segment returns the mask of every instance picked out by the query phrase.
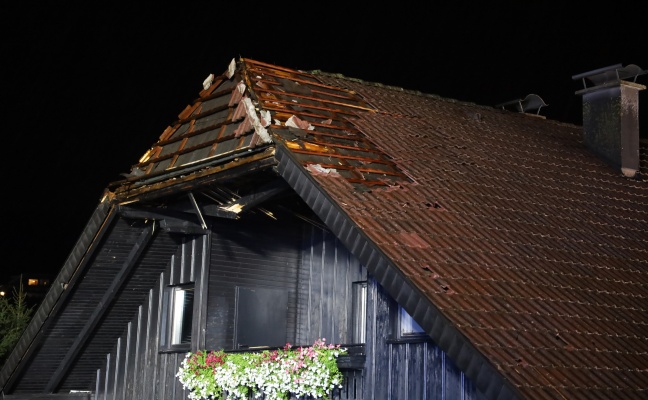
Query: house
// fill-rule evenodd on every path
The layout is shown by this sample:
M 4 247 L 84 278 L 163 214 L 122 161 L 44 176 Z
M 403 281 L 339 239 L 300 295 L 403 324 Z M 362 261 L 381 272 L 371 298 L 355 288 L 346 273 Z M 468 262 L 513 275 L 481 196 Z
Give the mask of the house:
M 648 387 L 648 170 L 646 145 L 639 136 L 637 77 L 647 73 L 634 65 L 615 65 L 572 77 L 585 86 L 574 94 L 583 100 L 583 127 L 549 120 L 526 106 L 542 107 L 542 101 L 518 101 L 519 110 L 477 105 L 316 71 L 306 72 L 242 58 L 233 61 L 222 74 L 207 77 L 199 94 L 120 181 L 110 183 L 39 309 L 0 373 L 0 386 L 5 399 L 184 399 L 187 394 L 174 376 L 186 352 L 204 349 L 246 350 L 260 347 L 311 343 L 318 338 L 348 346 L 351 355 L 339 360 L 345 375 L 344 386 L 333 394 L 340 399 L 645 399 Z
M 30 271 L 24 274 L 14 275 L 8 277 L 5 282 L 0 282 L 0 296 L 10 298 L 20 293 L 24 295 L 25 302 L 28 307 L 35 307 L 38 305 L 49 289 L 49 285 L 53 278 L 50 273 Z

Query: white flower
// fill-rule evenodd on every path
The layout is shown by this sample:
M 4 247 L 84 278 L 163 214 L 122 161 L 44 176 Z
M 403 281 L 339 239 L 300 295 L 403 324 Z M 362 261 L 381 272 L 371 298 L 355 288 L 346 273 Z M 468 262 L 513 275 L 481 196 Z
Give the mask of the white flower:
M 293 349 L 288 345 L 283 350 L 249 353 L 199 352 L 195 354 L 188 353 L 182 363 L 176 375 L 189 394 L 189 399 L 222 399 L 225 394 L 230 398 L 247 398 L 250 393 L 255 399 L 264 396 L 267 400 L 284 399 L 289 392 L 297 397 L 310 396 L 317 398 L 327 395 L 336 387 L 341 387 L 342 375 L 333 360 L 341 354 L 345 354 L 346 350 L 333 345 L 325 345 L 325 339 L 315 341 L 312 347 Z

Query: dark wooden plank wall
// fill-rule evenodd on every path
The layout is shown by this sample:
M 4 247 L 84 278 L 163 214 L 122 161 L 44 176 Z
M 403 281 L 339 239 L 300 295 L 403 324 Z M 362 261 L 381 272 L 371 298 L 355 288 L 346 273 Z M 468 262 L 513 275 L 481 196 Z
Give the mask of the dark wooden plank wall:
M 194 350 L 201 349 L 233 348 L 234 286 L 282 287 L 295 292 L 290 298 L 295 322 L 288 326 L 293 330 L 295 344 L 309 344 L 322 336 L 330 343 L 350 343 L 352 330 L 351 311 L 353 282 L 367 279 L 366 271 L 338 240 L 329 231 L 310 225 L 289 226 L 285 224 L 248 226 L 226 222 L 214 228 L 214 235 L 187 239 L 172 258 L 166 271 L 161 275 L 157 286 L 150 290 L 147 302 L 140 307 L 137 317 L 130 322 L 111 353 L 107 354 L 105 367 L 97 372 L 96 400 L 131 399 L 185 399 L 186 394 L 175 376 L 185 353 L 159 353 L 158 338 L 162 296 L 164 286 L 189 281 L 196 281 L 196 296 L 205 295 L 204 287 L 208 284 L 207 302 L 196 298 L 194 312 Z M 393 340 L 390 310 L 396 303 L 370 278 L 367 293 L 367 361 L 363 372 L 352 370 L 344 371 L 347 378 L 342 389 L 335 391 L 334 399 L 397 399 L 401 400 L 444 399 L 472 400 L 481 398 L 472 385 L 445 355 L 432 342 L 400 343 Z M 200 326 L 207 326 L 206 333 Z
M 376 281 L 370 279 L 368 287 L 367 318 L 367 357 L 365 373 L 365 399 L 419 400 L 444 399 L 478 400 L 482 398 L 472 384 L 444 353 L 431 341 L 408 342 L 394 340 L 393 333 L 395 329 L 393 317 L 397 305 Z
M 326 338 L 329 343 L 347 343 L 350 339 L 350 328 L 352 282 L 367 279 L 364 269 L 330 232 L 306 223 L 290 224 L 285 221 L 247 224 L 240 222 L 233 224 L 225 222 L 214 227 L 209 288 L 209 316 L 207 320 L 206 349 L 231 349 L 235 347 L 233 342 L 235 305 L 235 290 L 237 286 L 255 288 L 280 288 L 289 292 L 287 338 L 290 343 L 302 345 L 312 344 L 317 338 Z
M 158 399 L 186 399 L 187 395 L 175 375 L 186 353 L 159 353 L 159 338 L 163 290 L 168 285 L 195 281 L 194 322 L 195 328 L 193 334 L 196 339 L 193 351 L 196 350 L 204 339 L 204 332 L 198 328 L 202 325 L 199 319 L 204 317 L 204 309 L 200 301 L 208 273 L 210 240 L 209 235 L 195 237 L 186 237 L 176 253 L 171 259 L 165 272 L 161 273 L 157 285 L 149 291 L 147 301 L 139 307 L 137 315 L 128 325 L 111 352 L 106 355 L 105 367 L 98 371 L 95 386 L 96 400 L 139 399 L 143 400 Z
M 358 281 L 363 281 L 367 279 L 366 269 L 358 261 L 341 243 L 333 234 L 326 230 L 310 225 L 305 225 L 302 248 L 302 263 L 299 273 L 298 287 L 300 304 L 298 308 L 297 343 L 304 344 L 312 344 L 317 338 L 326 338 L 328 343 L 350 344 L 352 339 L 353 325 L 352 320 L 352 283 Z
M 234 341 L 234 331 L 236 307 L 236 288 L 256 288 L 285 290 L 288 294 L 288 320 L 286 336 L 288 342 L 295 342 L 295 318 L 297 299 L 297 272 L 300 265 L 299 241 L 300 231 L 288 223 L 255 220 L 247 222 L 243 221 L 216 221 L 213 226 L 208 297 L 205 348 L 212 350 L 223 349 L 230 350 L 236 348 Z

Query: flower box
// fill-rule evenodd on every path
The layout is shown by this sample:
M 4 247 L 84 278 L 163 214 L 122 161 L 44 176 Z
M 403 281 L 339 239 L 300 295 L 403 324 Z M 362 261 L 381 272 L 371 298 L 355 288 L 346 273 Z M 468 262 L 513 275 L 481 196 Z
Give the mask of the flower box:
M 333 389 L 342 387 L 343 375 L 338 366 L 338 357 L 347 355 L 347 349 L 337 345 L 327 345 L 324 339 L 318 339 L 311 347 L 292 347 L 289 343 L 282 349 L 247 352 L 202 351 L 187 354 L 176 375 L 185 389 L 190 390 L 189 399 L 244 399 L 262 397 L 267 400 L 298 398 L 318 398 L 329 397 Z M 358 366 L 358 354 L 354 354 L 354 358 L 346 361 L 347 367 Z

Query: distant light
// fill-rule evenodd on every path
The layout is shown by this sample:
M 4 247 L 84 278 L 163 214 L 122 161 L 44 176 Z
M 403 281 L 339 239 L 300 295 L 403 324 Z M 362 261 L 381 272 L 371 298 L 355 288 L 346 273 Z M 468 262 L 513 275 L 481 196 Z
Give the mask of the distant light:
M 37 286 L 39 284 L 39 280 L 37 279 L 30 278 L 29 280 L 28 278 L 28 286 Z
M 0 291 L 0 296 L 4 296 L 7 294 L 3 291 Z

